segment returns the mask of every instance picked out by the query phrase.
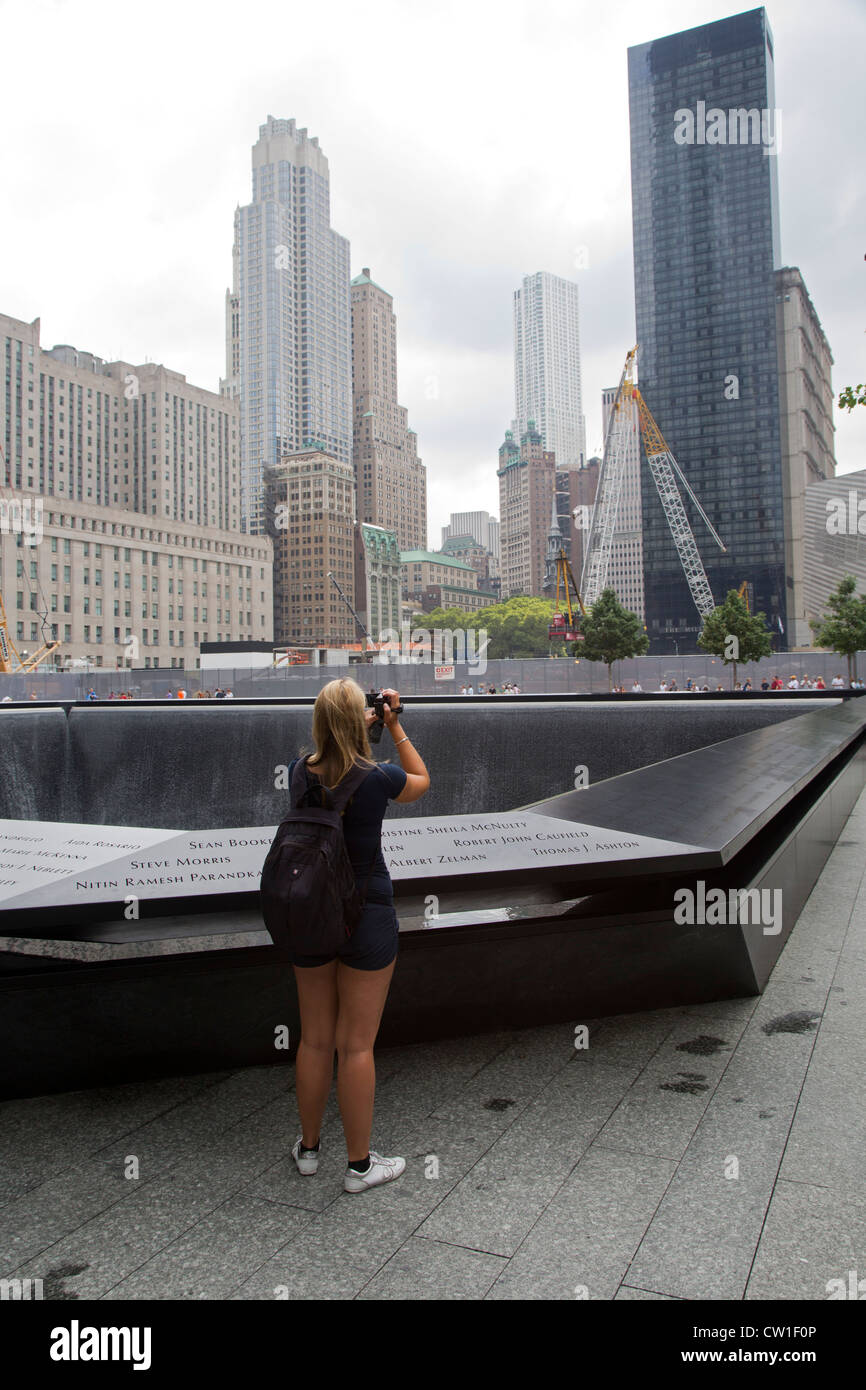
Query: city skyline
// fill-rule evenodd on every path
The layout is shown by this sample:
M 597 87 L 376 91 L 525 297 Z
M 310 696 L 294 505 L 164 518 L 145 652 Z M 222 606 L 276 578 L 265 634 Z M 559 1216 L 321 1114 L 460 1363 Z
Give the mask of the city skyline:
M 400 393 L 423 443 L 429 481 L 431 537 L 447 522 L 458 485 L 463 507 L 498 511 L 491 456 L 512 413 L 511 309 L 514 284 L 539 269 L 577 281 L 580 290 L 587 454 L 597 453 L 601 438 L 600 391 L 616 378 L 634 333 L 626 49 L 664 34 L 742 13 L 744 6 L 696 3 L 686 17 L 675 3 L 625 4 L 612 16 L 598 17 L 589 5 L 496 8 L 482 4 L 468 14 L 446 4 L 427 18 L 390 4 L 377 7 L 379 37 L 425 56 L 392 77 L 391 108 L 357 74 L 355 12 L 332 3 L 329 65 L 310 65 L 313 37 L 263 58 L 215 27 L 205 33 L 208 81 L 160 82 L 160 105 L 153 104 L 151 53 L 159 50 L 158 70 L 169 79 L 178 55 L 162 53 L 160 24 L 142 38 L 141 67 L 115 72 L 86 40 L 109 13 L 104 5 L 44 5 L 3 7 L 4 27 L 13 44 L 39 10 L 50 16 L 40 57 L 45 81 L 39 107 L 24 102 L 23 74 L 11 73 L 3 185 L 17 216 L 7 231 L 0 291 L 6 312 L 28 321 L 41 316 L 43 344 L 69 342 L 107 357 L 164 362 L 212 391 L 225 373 L 223 300 L 231 254 L 228 220 L 248 185 L 250 134 L 270 111 L 306 126 L 329 156 L 333 223 L 350 242 L 352 275 L 369 263 L 394 297 L 400 316 Z M 785 124 L 779 164 L 783 264 L 800 266 L 835 357 L 833 392 L 861 380 L 863 252 L 857 236 L 864 193 L 857 183 L 856 55 L 866 32 L 866 18 L 856 4 L 833 0 L 819 14 L 800 1 L 767 6 L 776 44 L 776 99 Z M 505 122 L 492 93 L 498 56 L 515 46 L 572 75 L 565 92 L 552 79 L 550 100 L 531 123 Z M 866 410 L 834 413 L 840 476 L 861 466 L 866 435 Z M 428 114 L 446 75 L 450 125 L 462 128 L 466 159 L 456 159 Z M 837 77 L 817 107 L 805 97 L 812 64 L 832 61 Z M 194 17 L 172 10 L 181 58 Z M 246 74 L 228 102 L 216 73 Z M 57 141 L 57 122 L 74 100 L 77 122 Z M 448 49 L 449 19 L 460 15 L 461 52 Z M 252 5 L 258 23 L 275 23 L 276 7 Z M 61 235 L 49 210 L 60 198 L 66 213 Z

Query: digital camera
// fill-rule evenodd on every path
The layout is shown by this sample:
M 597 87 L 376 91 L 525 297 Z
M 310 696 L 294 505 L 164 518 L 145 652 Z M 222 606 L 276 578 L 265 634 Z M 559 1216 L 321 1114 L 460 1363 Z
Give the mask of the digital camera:
M 381 739 L 384 723 L 384 706 L 386 702 L 382 691 L 371 690 L 365 694 L 366 707 L 374 709 L 377 717 L 376 722 L 371 725 L 368 730 L 368 736 L 371 743 L 378 743 Z M 396 715 L 402 713 L 404 708 L 401 703 L 396 708 L 392 707 L 391 712 Z

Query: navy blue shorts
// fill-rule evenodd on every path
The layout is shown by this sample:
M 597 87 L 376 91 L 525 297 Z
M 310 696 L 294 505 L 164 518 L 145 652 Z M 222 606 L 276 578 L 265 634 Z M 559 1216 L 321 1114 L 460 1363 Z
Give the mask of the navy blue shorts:
M 327 964 L 336 959 L 353 968 L 364 970 L 377 970 L 385 968 L 395 960 L 398 950 L 398 921 L 393 903 L 387 904 L 368 900 L 365 905 L 359 923 L 338 953 L 321 956 L 292 956 L 291 964 L 304 968 L 317 967 Z

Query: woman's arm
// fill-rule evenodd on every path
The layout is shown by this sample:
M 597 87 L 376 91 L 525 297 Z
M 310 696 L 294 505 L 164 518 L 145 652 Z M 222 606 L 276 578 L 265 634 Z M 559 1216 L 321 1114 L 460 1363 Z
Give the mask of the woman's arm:
M 391 714 L 391 704 L 396 708 L 399 704 L 399 693 L 394 690 L 387 690 L 382 692 L 386 698 L 384 709 L 384 721 L 393 738 L 402 768 L 406 773 L 406 784 L 400 795 L 394 799 L 400 804 L 410 803 L 419 800 L 430 787 L 430 778 L 423 760 L 413 746 L 412 742 L 404 732 L 397 716 Z M 391 703 L 387 701 L 391 696 Z

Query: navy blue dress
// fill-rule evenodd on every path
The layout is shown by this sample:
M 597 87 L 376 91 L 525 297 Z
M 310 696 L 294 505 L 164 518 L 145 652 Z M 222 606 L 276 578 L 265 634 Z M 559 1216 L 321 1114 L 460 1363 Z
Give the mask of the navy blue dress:
M 292 963 L 302 967 L 317 967 L 337 958 L 353 968 L 372 970 L 385 968 L 396 958 L 398 943 L 398 924 L 394 906 L 393 887 L 381 850 L 381 826 L 390 799 L 396 799 L 405 788 L 407 775 L 401 767 L 391 763 L 380 763 L 368 773 L 355 792 L 343 816 L 343 828 L 347 851 L 361 892 L 369 871 L 365 905 L 360 921 L 337 955 L 309 956 L 292 956 Z M 311 785 L 322 785 L 321 779 L 308 772 L 307 779 Z M 297 758 L 289 765 L 288 778 L 290 787 Z

